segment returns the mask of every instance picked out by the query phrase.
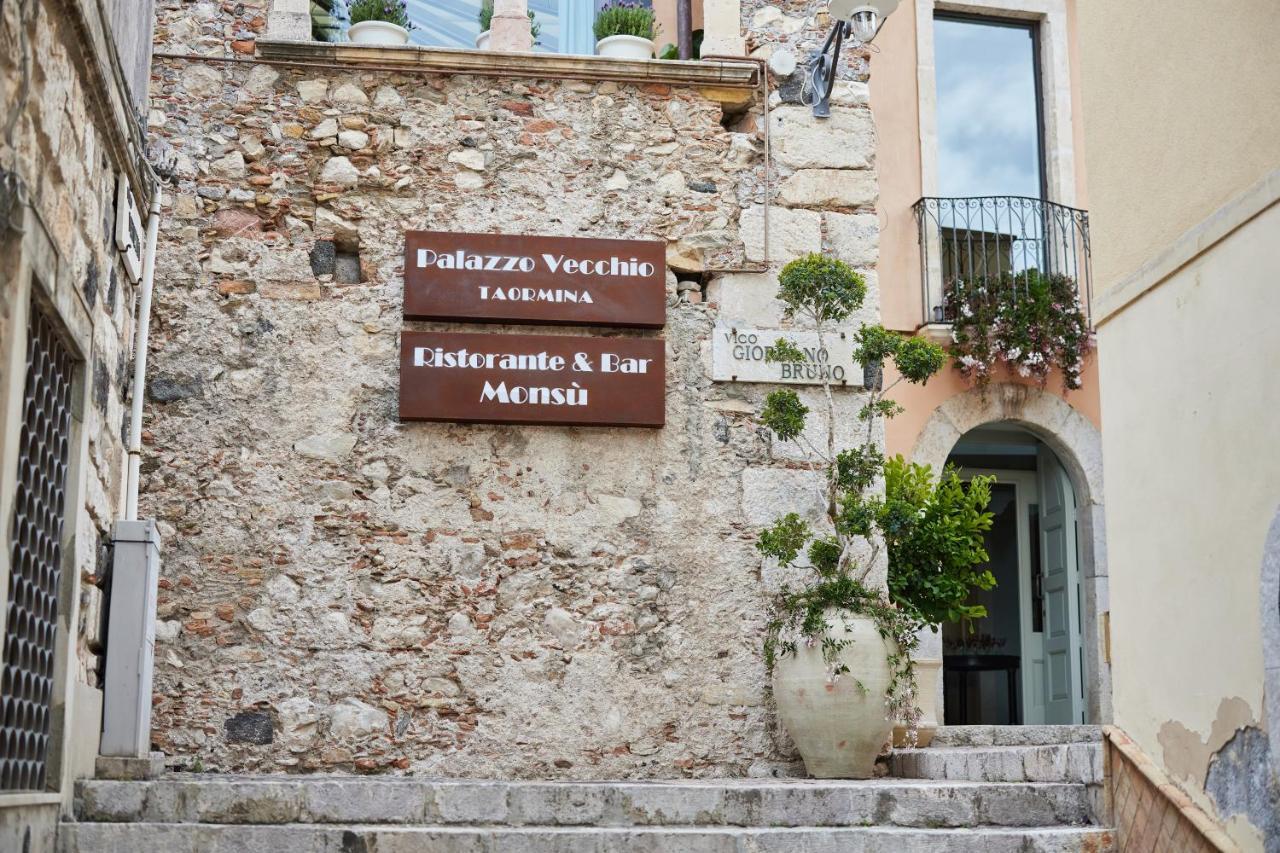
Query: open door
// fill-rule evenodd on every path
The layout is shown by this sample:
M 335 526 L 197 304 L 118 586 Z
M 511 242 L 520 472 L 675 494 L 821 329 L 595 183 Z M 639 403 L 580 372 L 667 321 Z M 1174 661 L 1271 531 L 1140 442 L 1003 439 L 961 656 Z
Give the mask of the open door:
M 1042 445 L 1038 452 L 1038 467 L 1040 507 L 1040 547 L 1044 610 L 1044 721 L 1048 724 L 1083 724 L 1081 632 L 1075 501 L 1069 478 L 1052 451 Z

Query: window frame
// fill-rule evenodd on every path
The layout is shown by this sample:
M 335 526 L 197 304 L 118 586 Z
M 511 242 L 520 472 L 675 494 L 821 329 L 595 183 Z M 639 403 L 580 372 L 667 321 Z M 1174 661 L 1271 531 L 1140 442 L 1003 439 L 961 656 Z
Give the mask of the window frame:
M 1040 29 L 1041 21 L 968 12 L 957 12 L 942 8 L 935 11 L 928 25 L 933 26 L 938 20 L 1029 31 L 1032 50 L 1031 56 L 1036 127 L 1038 180 L 1040 200 L 1051 201 L 1047 165 L 1049 141 L 1046 134 Z M 935 78 L 935 128 L 936 124 L 936 81 L 937 67 L 935 58 L 934 68 Z M 1007 193 L 992 192 L 983 195 L 1003 195 Z M 935 145 L 935 159 L 941 146 Z M 937 135 L 937 143 L 941 141 Z
M 970 16 L 988 23 L 1036 24 L 1037 79 L 1039 88 L 1038 108 L 1042 116 L 1042 158 L 1045 176 L 1044 200 L 1072 207 L 1077 206 L 1077 179 L 1075 162 L 1070 50 L 1068 39 L 1069 16 L 1065 0 L 915 0 L 918 103 L 922 195 L 930 198 L 939 194 L 938 165 L 937 98 L 933 23 L 935 16 L 948 17 Z

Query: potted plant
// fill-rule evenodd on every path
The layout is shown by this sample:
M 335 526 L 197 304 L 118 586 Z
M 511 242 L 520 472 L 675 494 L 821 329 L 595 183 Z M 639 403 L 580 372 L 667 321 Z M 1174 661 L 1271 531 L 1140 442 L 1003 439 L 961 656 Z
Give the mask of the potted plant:
M 654 52 L 654 39 L 657 32 L 656 17 L 653 9 L 627 0 L 620 0 L 603 6 L 598 12 L 594 22 L 594 33 L 597 39 L 596 51 L 598 55 L 629 59 L 650 59 Z
M 481 31 L 476 37 L 475 43 L 478 50 L 488 50 L 491 36 L 491 24 L 494 13 L 494 0 L 483 0 L 479 8 L 478 20 Z M 532 42 L 536 47 L 540 31 L 540 25 L 536 20 L 535 14 L 531 9 L 528 13 Z
M 351 25 L 348 31 L 348 39 L 354 43 L 380 45 L 405 45 L 409 39 L 409 30 L 412 26 L 407 12 L 405 0 L 349 0 L 348 8 Z
M 888 556 L 888 584 L 891 601 L 935 632 L 940 622 L 967 622 L 987 615 L 985 607 L 967 603 L 972 589 L 989 590 L 995 587 L 995 577 L 984 567 L 989 558 L 984 545 L 984 534 L 991 529 L 993 515 L 987 511 L 994 477 L 977 475 L 965 483 L 949 465 L 936 480 L 930 466 L 910 463 L 899 456 L 885 461 L 885 500 L 878 512 L 878 526 L 884 535 Z M 937 700 L 941 658 L 916 658 L 915 663 L 919 703 L 922 711 L 915 743 L 927 747 L 938 725 Z M 894 730 L 894 745 L 903 745 L 909 740 L 905 725 Z
M 879 527 L 885 502 L 879 490 L 885 460 L 877 443 L 878 423 L 902 410 L 884 395 L 899 382 L 923 383 L 940 369 L 946 357 L 941 348 L 920 338 L 904 338 L 881 327 L 864 325 L 855 335 L 854 360 L 862 365 L 867 396 L 858 416 L 865 425 L 861 445 L 837 450 L 835 391 L 824 377 L 825 441 L 815 442 L 806 428 L 809 410 L 791 388 L 769 392 L 759 419 L 780 440 L 795 443 L 821 478 L 819 486 L 823 517 L 815 524 L 790 511 L 760 534 L 757 549 L 783 566 L 804 571 L 808 579 L 799 589 L 785 585 L 773 602 L 773 613 L 765 632 L 764 651 L 780 719 L 801 753 L 810 774 L 822 778 L 869 778 L 897 719 L 913 731 L 918 717 L 911 653 L 917 644 L 918 618 L 894 604 L 872 574 L 885 566 L 884 536 Z M 789 317 L 803 318 L 817 331 L 819 353 L 866 297 L 864 278 L 839 260 L 811 254 L 786 265 L 780 272 L 778 297 Z M 805 362 L 809 356 L 784 338 L 767 351 L 768 361 Z M 887 360 L 894 362 L 900 378 L 885 388 L 880 378 Z

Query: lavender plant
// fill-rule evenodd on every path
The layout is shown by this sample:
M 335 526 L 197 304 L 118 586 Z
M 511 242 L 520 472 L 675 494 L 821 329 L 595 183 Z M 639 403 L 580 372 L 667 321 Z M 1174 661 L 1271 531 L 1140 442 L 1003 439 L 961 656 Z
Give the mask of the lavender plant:
M 410 30 L 413 26 L 408 14 L 405 0 L 348 0 L 349 21 L 352 25 L 368 21 L 379 21 L 394 24 Z
M 594 33 L 597 40 L 617 35 L 629 35 L 651 40 L 655 39 L 657 32 L 656 17 L 653 9 L 640 3 L 627 0 L 621 0 L 604 6 L 597 13 L 594 24 Z

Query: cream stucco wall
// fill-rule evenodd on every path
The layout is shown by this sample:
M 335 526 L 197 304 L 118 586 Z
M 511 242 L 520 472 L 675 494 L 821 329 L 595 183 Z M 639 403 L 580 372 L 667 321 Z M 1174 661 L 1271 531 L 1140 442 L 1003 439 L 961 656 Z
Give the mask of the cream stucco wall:
M 1111 568 L 1112 648 L 1115 722 L 1206 807 L 1213 807 L 1203 788 L 1209 759 L 1241 726 L 1263 726 L 1263 660 L 1259 600 L 1264 541 L 1280 500 L 1280 454 L 1275 451 L 1275 420 L 1280 408 L 1280 385 L 1274 372 L 1280 361 L 1280 336 L 1256 331 L 1275 306 L 1274 272 L 1280 267 L 1280 205 L 1273 204 L 1101 326 L 1101 377 L 1106 426 L 1103 432 L 1109 560 Z M 1248 849 L 1259 849 L 1257 833 L 1237 818 L 1226 827 Z
M 1114 285 L 1280 162 L 1280 109 L 1274 108 L 1280 87 L 1280 63 L 1276 62 L 1276 0 L 1162 0 L 1159 4 L 1080 0 L 1078 9 L 1085 126 L 1091 187 L 1095 274 L 1102 290 Z

